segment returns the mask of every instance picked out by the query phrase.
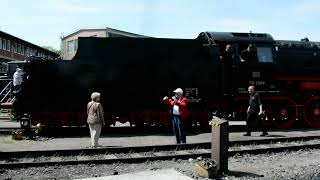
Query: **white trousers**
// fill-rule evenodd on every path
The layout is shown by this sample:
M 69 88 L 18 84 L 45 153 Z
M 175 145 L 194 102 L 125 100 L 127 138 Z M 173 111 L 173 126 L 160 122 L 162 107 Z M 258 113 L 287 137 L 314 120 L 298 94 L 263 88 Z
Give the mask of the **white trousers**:
M 98 144 L 98 140 L 101 132 L 102 126 L 102 124 L 100 123 L 96 123 L 94 124 L 89 124 L 90 134 L 91 138 L 91 142 L 92 146 L 97 146 Z

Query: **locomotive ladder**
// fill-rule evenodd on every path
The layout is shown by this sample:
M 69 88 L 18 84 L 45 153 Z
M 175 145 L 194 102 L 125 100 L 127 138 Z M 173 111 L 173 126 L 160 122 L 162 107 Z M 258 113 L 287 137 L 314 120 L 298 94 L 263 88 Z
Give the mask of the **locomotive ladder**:
M 10 80 L 0 93 L 0 95 L 1 101 L 0 99 L 1 106 L 0 115 L 0 119 L 8 119 L 8 117 L 11 121 L 12 117 L 12 112 L 13 110 L 12 105 L 15 100 L 15 96 L 13 96 L 12 91 L 12 80 Z

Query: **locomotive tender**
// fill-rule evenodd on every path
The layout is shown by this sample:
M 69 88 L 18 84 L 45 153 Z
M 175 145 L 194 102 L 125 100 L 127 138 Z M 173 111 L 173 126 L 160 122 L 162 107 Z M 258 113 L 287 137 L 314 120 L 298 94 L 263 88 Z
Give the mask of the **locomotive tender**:
M 179 87 L 183 88 L 188 99 L 191 113 L 189 122 L 207 126 L 214 112 L 229 119 L 243 120 L 248 104 L 248 97 L 247 86 L 255 85 L 257 91 L 261 93 L 264 108 L 266 113 L 264 119 L 266 125 L 281 128 L 291 128 L 299 120 L 312 127 L 320 127 L 320 43 L 305 41 L 282 41 L 274 40 L 270 34 L 245 33 L 210 32 L 203 32 L 195 39 L 126 38 L 97 38 L 93 37 L 79 38 L 78 52 L 72 61 L 47 61 L 33 60 L 28 62 L 26 66 L 28 77 L 22 89 L 17 96 L 14 105 L 16 113 L 21 115 L 26 114 L 30 117 L 32 124 L 41 123 L 45 125 L 72 126 L 86 125 L 86 105 L 92 92 L 97 91 L 102 93 L 102 104 L 105 110 L 105 118 L 109 126 L 117 121 L 124 122 L 128 121 L 136 126 L 149 125 L 160 125 L 170 127 L 169 110 L 162 102 L 163 97 L 171 94 L 173 89 Z M 225 71 L 219 56 L 227 44 L 233 45 L 236 58 L 250 43 L 256 47 L 257 61 L 244 66 L 235 61 L 229 71 Z M 225 77 L 229 77 L 227 83 Z

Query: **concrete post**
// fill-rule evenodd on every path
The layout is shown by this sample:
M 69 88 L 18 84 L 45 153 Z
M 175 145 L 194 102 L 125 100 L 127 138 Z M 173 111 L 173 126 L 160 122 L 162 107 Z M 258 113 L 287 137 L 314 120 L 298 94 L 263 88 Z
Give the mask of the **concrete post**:
M 229 141 L 228 122 L 228 121 L 217 118 L 212 121 L 212 152 L 211 157 L 215 162 L 216 160 L 217 166 L 218 174 L 227 173 L 228 171 L 228 155 Z

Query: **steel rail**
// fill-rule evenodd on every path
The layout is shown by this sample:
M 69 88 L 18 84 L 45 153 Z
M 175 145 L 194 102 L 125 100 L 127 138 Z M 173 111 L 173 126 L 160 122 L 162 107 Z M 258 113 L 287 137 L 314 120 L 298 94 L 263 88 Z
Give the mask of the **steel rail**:
M 61 160 L 55 161 L 33 162 L 23 162 L 1 163 L 0 168 L 11 169 L 17 168 L 32 167 L 48 166 L 59 165 L 67 165 L 90 164 L 101 164 L 124 163 L 139 163 L 148 161 L 165 160 L 181 159 L 196 158 L 200 156 L 206 158 L 211 156 L 210 150 L 206 149 L 199 149 L 207 152 L 199 153 L 187 153 L 170 155 L 148 156 L 144 156 L 142 155 L 138 157 L 133 157 L 117 158 L 115 155 L 115 158 L 97 159 L 98 160 L 93 159 L 81 160 L 67 160 L 65 161 Z M 295 151 L 303 149 L 320 149 L 320 143 L 316 144 L 296 145 L 291 146 L 285 145 L 287 146 L 277 147 L 257 148 L 242 150 L 232 150 L 228 152 L 229 156 L 239 155 L 246 154 L 256 154 L 275 153 L 287 151 Z

